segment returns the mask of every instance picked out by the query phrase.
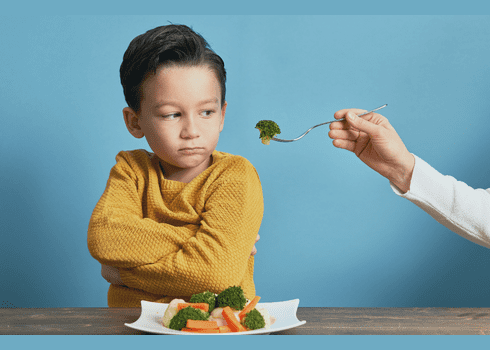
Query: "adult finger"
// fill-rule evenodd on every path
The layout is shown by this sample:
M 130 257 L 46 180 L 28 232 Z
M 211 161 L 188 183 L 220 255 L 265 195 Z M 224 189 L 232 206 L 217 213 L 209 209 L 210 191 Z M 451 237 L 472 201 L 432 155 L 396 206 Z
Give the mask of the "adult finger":
M 370 135 L 376 135 L 380 132 L 379 131 L 380 126 L 377 125 L 369 121 L 357 116 L 355 113 L 349 112 L 346 115 L 346 119 L 351 126 Z
M 349 108 L 351 109 L 343 109 L 336 112 L 334 114 L 335 119 L 338 119 L 345 118 L 347 113 L 350 111 L 356 114 L 362 114 L 366 112 L 367 112 L 367 110 L 361 109 Z
M 330 129 L 330 130 L 337 129 L 344 129 L 346 130 L 350 128 L 350 126 L 347 121 L 343 120 L 345 121 L 337 121 L 333 122 L 329 125 Z
M 353 130 L 330 130 L 328 134 L 330 138 L 334 139 L 338 139 L 349 140 L 354 141 L 358 139 L 359 135 L 359 131 Z
M 354 141 L 338 139 L 336 139 L 332 142 L 335 147 L 348 150 L 349 151 L 354 152 L 356 146 L 356 142 Z

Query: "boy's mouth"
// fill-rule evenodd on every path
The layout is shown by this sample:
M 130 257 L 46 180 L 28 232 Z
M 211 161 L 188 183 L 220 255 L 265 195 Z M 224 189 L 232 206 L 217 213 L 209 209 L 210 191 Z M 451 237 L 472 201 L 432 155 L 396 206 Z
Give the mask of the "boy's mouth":
M 183 148 L 178 150 L 182 152 L 183 153 L 188 155 L 195 154 L 199 154 L 203 152 L 204 152 L 205 149 L 201 147 L 193 147 L 191 148 Z

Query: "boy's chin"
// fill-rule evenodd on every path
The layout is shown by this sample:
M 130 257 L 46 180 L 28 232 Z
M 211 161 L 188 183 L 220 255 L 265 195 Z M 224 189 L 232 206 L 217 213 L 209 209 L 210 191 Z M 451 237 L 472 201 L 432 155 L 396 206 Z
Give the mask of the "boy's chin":
M 179 159 L 175 159 L 173 163 L 172 163 L 174 166 L 184 170 L 185 169 L 192 169 L 200 166 L 207 167 L 209 164 L 206 162 L 210 162 L 210 157 L 209 155 L 199 154 L 190 154 L 192 155 L 187 155 L 179 157 Z

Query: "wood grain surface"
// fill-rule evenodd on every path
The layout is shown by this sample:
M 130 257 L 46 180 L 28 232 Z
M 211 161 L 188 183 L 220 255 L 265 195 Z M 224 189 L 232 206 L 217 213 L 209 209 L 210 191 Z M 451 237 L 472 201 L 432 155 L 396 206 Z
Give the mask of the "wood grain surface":
M 275 333 L 271 335 L 355 335 L 407 335 L 452 334 L 469 335 L 480 334 L 485 335 L 490 333 L 490 308 L 343 308 L 299 307 L 297 314 L 298 320 L 307 320 L 306 324 L 293 329 Z M 141 308 L 0 308 L 0 335 L 17 334 L 63 334 L 67 335 L 98 334 L 148 334 L 125 326 L 124 323 L 132 323 L 140 317 Z

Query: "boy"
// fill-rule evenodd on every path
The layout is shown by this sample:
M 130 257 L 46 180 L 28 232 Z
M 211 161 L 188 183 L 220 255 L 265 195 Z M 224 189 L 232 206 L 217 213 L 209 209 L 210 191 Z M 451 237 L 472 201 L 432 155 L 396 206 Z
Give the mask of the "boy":
M 168 25 L 153 29 L 135 38 L 126 50 L 120 70 L 121 81 L 128 106 L 122 110 L 128 131 L 136 138 L 145 137 L 153 153 L 142 150 L 119 152 L 105 190 L 94 210 L 88 227 L 88 245 L 91 255 L 102 264 L 102 275 L 111 283 L 108 293 L 109 307 L 140 307 L 141 300 L 168 302 L 175 298 L 181 298 L 188 301 L 192 294 L 208 291 L 217 293 L 233 285 L 241 286 L 249 300 L 255 296 L 253 273 L 255 244 L 263 214 L 263 199 L 260 181 L 255 169 L 246 159 L 215 150 L 224 122 L 226 108 L 225 95 L 226 75 L 223 62 L 200 35 L 183 25 Z

